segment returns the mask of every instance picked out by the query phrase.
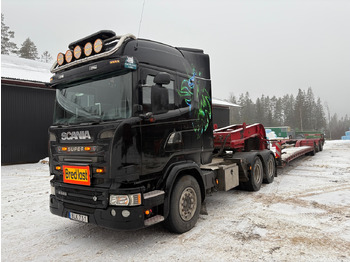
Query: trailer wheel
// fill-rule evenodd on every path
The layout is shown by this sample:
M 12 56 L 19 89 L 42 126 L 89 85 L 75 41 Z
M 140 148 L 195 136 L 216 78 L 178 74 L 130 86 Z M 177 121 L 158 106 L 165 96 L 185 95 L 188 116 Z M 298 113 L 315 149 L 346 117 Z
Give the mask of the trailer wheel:
M 313 147 L 313 151 L 310 152 L 310 155 L 313 156 L 316 154 L 317 150 L 316 143 L 314 143 Z
M 245 188 L 250 191 L 259 191 L 263 180 L 263 166 L 261 161 L 259 157 L 256 156 L 253 163 L 249 179 L 249 181 L 245 183 Z
M 319 151 L 323 151 L 323 146 L 321 140 L 319 143 Z
M 201 192 L 198 183 L 194 177 L 187 175 L 180 178 L 176 183 L 172 192 L 170 200 L 170 207 L 169 214 L 165 222 L 166 227 L 171 231 L 177 233 L 183 233 L 188 231 L 194 227 L 198 219 L 200 210 L 201 202 Z
M 275 160 L 273 156 L 270 154 L 266 163 L 266 173 L 263 182 L 269 184 L 273 182 L 274 180 L 276 168 L 275 164 Z

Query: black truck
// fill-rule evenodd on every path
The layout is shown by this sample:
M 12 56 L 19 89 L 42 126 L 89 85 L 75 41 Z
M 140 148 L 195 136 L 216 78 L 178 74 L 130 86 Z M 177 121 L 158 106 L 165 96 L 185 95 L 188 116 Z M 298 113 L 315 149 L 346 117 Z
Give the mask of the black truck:
M 56 96 L 53 125 L 49 128 L 50 166 L 51 181 L 50 210 L 53 214 L 79 221 L 122 230 L 138 229 L 164 221 L 165 225 L 173 232 L 182 233 L 191 229 L 197 221 L 202 203 L 207 193 L 215 188 L 227 190 L 237 186 L 240 181 L 253 185 L 252 190 L 259 190 L 263 178 L 271 183 L 276 170 L 270 165 L 272 152 L 267 149 L 250 152 L 248 159 L 229 160 L 222 158 L 214 161 L 214 137 L 213 132 L 209 56 L 199 49 L 179 48 L 144 39 L 138 39 L 132 35 L 117 36 L 113 31 L 103 30 L 70 44 L 67 52 L 58 54 L 57 59 L 51 69 L 53 75 L 50 81 L 50 86 L 56 89 Z

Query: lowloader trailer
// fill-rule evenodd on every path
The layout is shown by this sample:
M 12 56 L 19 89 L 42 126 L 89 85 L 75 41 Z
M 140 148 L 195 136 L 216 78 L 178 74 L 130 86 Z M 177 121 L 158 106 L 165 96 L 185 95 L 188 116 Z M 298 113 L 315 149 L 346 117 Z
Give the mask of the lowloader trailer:
M 131 34 L 118 36 L 113 31 L 103 30 L 71 43 L 65 53 L 60 53 L 51 69 L 50 87 L 57 89 L 53 123 L 49 130 L 49 150 L 51 183 L 50 210 L 53 214 L 78 221 L 121 230 L 135 230 L 163 222 L 172 232 L 183 233 L 194 227 L 198 219 L 201 206 L 208 193 L 217 190 L 229 190 L 238 186 L 257 192 L 263 182 L 272 183 L 276 174 L 276 162 L 265 136 L 265 129 L 260 123 L 248 127 L 244 124 L 214 130 L 212 120 L 212 103 L 209 56 L 199 49 L 177 48 L 150 40 L 138 39 Z
M 300 157 L 305 155 L 309 155 L 314 156 L 318 152 L 323 150 L 324 138 L 320 137 L 321 138 L 297 139 L 281 139 L 269 140 L 272 145 L 272 149 L 274 149 L 277 166 L 282 168 L 288 164 L 292 161 Z

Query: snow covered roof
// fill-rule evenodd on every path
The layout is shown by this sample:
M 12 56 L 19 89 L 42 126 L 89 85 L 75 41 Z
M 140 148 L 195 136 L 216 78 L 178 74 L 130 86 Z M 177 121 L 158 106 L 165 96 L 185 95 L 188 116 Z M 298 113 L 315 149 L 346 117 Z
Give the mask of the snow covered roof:
M 48 83 L 52 75 L 50 71 L 51 64 L 37 61 L 28 59 L 21 58 L 13 56 L 5 55 L 1 55 L 1 78 L 8 78 L 12 79 L 32 81 Z
M 234 104 L 220 99 L 214 98 L 212 98 L 212 104 L 217 106 L 228 107 L 241 107 L 240 105 Z

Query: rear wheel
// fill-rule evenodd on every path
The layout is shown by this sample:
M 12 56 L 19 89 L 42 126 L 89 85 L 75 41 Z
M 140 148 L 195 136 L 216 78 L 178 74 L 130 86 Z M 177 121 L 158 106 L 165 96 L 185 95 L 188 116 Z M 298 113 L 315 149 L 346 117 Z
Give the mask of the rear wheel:
M 172 192 L 170 202 L 170 207 L 169 214 L 165 222 L 165 224 L 170 231 L 177 233 L 183 233 L 192 229 L 195 225 L 198 219 L 200 210 L 201 202 L 201 192 L 198 183 L 194 177 L 186 175 L 180 178 L 176 183 Z
M 268 184 L 273 182 L 274 180 L 275 172 L 276 170 L 275 161 L 274 157 L 270 154 L 266 163 L 266 173 L 263 182 Z
M 256 156 L 254 160 L 250 174 L 249 181 L 245 183 L 244 182 L 244 186 L 247 190 L 252 191 L 258 191 L 260 190 L 263 179 L 263 166 L 261 161 L 259 157 Z

